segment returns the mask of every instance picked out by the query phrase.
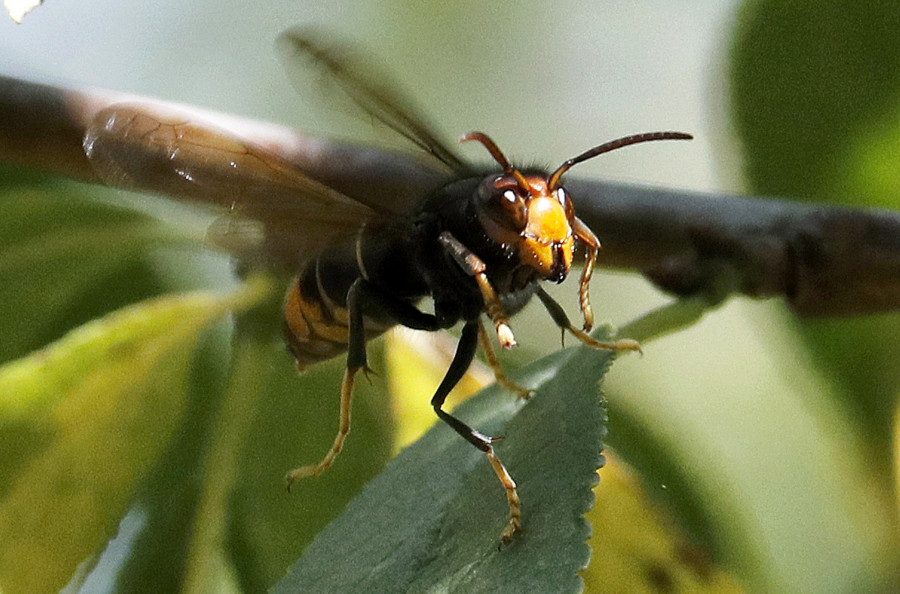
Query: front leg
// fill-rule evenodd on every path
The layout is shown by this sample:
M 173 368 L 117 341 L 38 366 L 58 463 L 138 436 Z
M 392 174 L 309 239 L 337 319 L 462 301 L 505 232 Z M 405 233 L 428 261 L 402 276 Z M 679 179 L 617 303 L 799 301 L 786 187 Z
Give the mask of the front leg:
M 598 341 L 585 332 L 573 326 L 562 307 L 542 288 L 539 287 L 536 294 L 554 321 L 563 331 L 563 336 L 566 330 L 570 332 L 583 343 L 593 348 L 617 351 L 624 351 L 629 350 L 641 352 L 641 348 L 638 341 L 631 339 L 620 339 L 612 341 Z
M 446 231 L 438 235 L 438 240 L 463 270 L 475 279 L 485 304 L 485 311 L 494 324 L 499 342 L 504 348 L 509 349 L 516 345 L 515 337 L 509 325 L 509 321 L 496 292 L 486 275 L 486 265 L 482 260 L 458 240 L 450 232 Z
M 589 287 L 596 258 L 600 243 L 598 239 L 586 224 L 576 217 L 574 220 L 573 229 L 575 236 L 583 242 L 587 251 L 586 258 L 580 281 L 579 290 L 579 296 L 580 306 L 584 319 L 583 331 L 589 332 L 593 326 L 594 321 L 589 296 Z
M 505 389 L 516 394 L 521 399 L 530 399 L 534 394 L 532 390 L 525 388 L 514 381 L 506 374 L 499 359 L 494 351 L 489 338 L 482 324 L 479 315 L 478 324 L 478 334 L 481 345 L 488 363 L 492 369 L 497 383 Z

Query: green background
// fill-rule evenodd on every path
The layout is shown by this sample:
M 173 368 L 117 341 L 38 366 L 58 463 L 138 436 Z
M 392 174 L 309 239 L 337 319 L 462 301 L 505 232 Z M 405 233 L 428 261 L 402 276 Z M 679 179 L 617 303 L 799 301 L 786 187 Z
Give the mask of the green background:
M 20 26 L 0 23 L 0 72 L 61 83 L 94 85 L 192 103 L 326 133 L 348 134 L 347 122 L 333 123 L 296 95 L 277 61 L 273 40 L 287 25 L 318 24 L 373 50 L 450 137 L 482 128 L 518 159 L 555 164 L 600 141 L 636 131 L 680 128 L 698 137 L 690 144 L 625 150 L 582 166 L 581 174 L 695 190 L 781 196 L 810 201 L 898 208 L 900 8 L 881 2 L 709 2 L 617 3 L 461 2 L 444 6 L 402 2 L 242 3 L 61 3 L 40 8 Z M 885 590 L 896 584 L 895 420 L 899 378 L 897 314 L 850 320 L 797 320 L 780 302 L 734 299 L 690 328 L 647 345 L 645 356 L 619 360 L 604 382 L 609 402 L 608 443 L 643 476 L 643 487 L 682 536 L 751 590 L 827 592 Z M 94 543 L 119 534 L 85 588 L 171 589 L 183 583 L 183 571 L 197 565 L 189 530 L 207 511 L 239 519 L 223 538 L 228 551 L 209 572 L 218 587 L 258 589 L 281 577 L 307 541 L 388 458 L 392 423 L 382 380 L 360 388 L 355 429 L 337 468 L 292 498 L 281 497 L 282 470 L 318 455 L 332 439 L 340 360 L 297 379 L 278 340 L 260 331 L 232 352 L 225 327 L 187 340 L 159 360 L 163 385 L 177 385 L 181 424 L 153 418 L 163 449 L 135 457 L 137 471 L 113 484 L 126 494 L 116 513 L 78 516 L 96 532 Z M 233 289 L 227 261 L 189 247 L 185 240 L 203 233 L 203 216 L 162 202 L 102 191 L 103 204 L 137 203 L 151 218 L 95 204 L 96 191 L 5 170 L 0 220 L 0 282 L 4 361 L 22 357 L 97 316 L 148 296 L 192 288 Z M 4 401 L 2 488 L 7 495 L 55 435 L 46 415 L 53 401 L 16 410 L 17 393 L 0 391 Z M 593 285 L 596 316 L 619 325 L 668 300 L 636 276 L 600 272 Z M 210 488 L 204 460 L 220 434 L 246 436 L 238 471 L 223 469 L 218 483 L 237 486 L 233 507 L 202 507 Z M 229 405 L 227 361 L 237 354 L 269 388 L 235 405 L 255 412 L 254 419 L 218 424 L 216 413 Z M 520 350 L 510 358 L 510 367 L 556 349 L 558 332 L 537 306 L 515 321 Z M 653 573 L 653 547 L 643 542 L 619 568 L 648 589 Z M 614 583 L 615 566 L 596 562 L 606 572 L 586 577 L 592 591 Z M 595 554 L 631 536 L 627 527 L 611 526 L 608 539 L 595 543 Z M 554 292 L 571 312 L 577 304 L 570 282 Z M 8 566 L 24 562 L 10 545 L 0 556 Z M 297 539 L 280 530 L 284 517 L 297 522 Z M 358 121 L 352 134 L 379 139 Z M 73 546 L 69 564 L 86 551 Z M 195 339 L 201 346 L 183 367 Z M 50 401 L 68 392 L 48 389 Z

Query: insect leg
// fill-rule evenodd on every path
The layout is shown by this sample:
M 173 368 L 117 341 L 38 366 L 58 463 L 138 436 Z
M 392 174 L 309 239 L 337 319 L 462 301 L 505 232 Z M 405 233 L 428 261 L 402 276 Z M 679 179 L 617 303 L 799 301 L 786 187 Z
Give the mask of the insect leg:
M 466 273 L 474 277 L 477 283 L 485 304 L 485 311 L 494 324 L 500 344 L 507 349 L 511 348 L 517 344 L 508 322 L 508 317 L 504 311 L 496 292 L 486 275 L 486 266 L 483 261 L 460 242 L 450 233 L 446 231 L 440 234 L 438 239 L 443 246 Z
M 564 331 L 569 331 L 583 343 L 593 348 L 620 351 L 629 350 L 640 351 L 640 345 L 636 340 L 630 339 L 620 339 L 612 341 L 598 341 L 584 331 L 573 326 L 567 316 L 564 310 L 544 289 L 539 287 L 536 294 L 556 324 Z
M 506 492 L 509 509 L 508 523 L 501 534 L 501 539 L 508 542 L 521 528 L 521 503 L 516 490 L 516 485 L 506 469 L 493 450 L 492 443 L 498 439 L 483 434 L 475 430 L 441 408 L 448 394 L 463 376 L 474 357 L 477 346 L 480 322 L 473 320 L 464 325 L 459 343 L 451 365 L 433 397 L 431 403 L 438 417 L 449 425 L 466 440 L 485 453 L 494 471 Z
M 580 307 L 584 317 L 584 323 L 583 330 L 588 333 L 593 326 L 594 321 L 589 296 L 589 286 L 596 258 L 600 243 L 598 239 L 586 224 L 576 217 L 574 220 L 573 229 L 574 234 L 578 238 L 585 244 L 587 251 L 586 258 L 580 281 L 579 290 L 579 295 Z
M 360 277 L 352 284 L 347 296 L 347 307 L 349 314 L 349 329 L 347 367 L 341 385 L 341 399 L 339 429 L 331 448 L 319 463 L 291 470 L 285 477 L 289 487 L 297 479 L 319 475 L 330 467 L 342 449 L 350 430 L 354 379 L 359 370 L 368 371 L 365 327 L 363 319 L 364 314 L 378 313 L 406 326 L 416 329 L 435 331 L 441 328 L 438 320 L 434 315 L 422 312 L 408 302 L 386 295 Z
M 497 383 L 507 390 L 514 393 L 521 399 L 530 399 L 533 395 L 533 391 L 522 386 L 515 382 L 505 373 L 499 360 L 491 344 L 488 336 L 479 318 L 478 323 L 478 332 L 479 340 L 488 362 L 493 371 Z
M 285 477 L 289 491 L 292 484 L 299 479 L 313 476 L 317 476 L 332 466 L 335 459 L 340 453 L 350 429 L 354 377 L 360 368 L 347 366 L 341 385 L 340 414 L 339 429 L 332 446 L 320 462 L 290 470 Z
M 349 314 L 349 330 L 347 367 L 341 383 L 340 414 L 338 432 L 330 449 L 319 463 L 294 469 L 288 472 L 285 479 L 289 488 L 298 479 L 313 476 L 317 476 L 332 466 L 335 459 L 340 453 L 350 430 L 354 379 L 359 369 L 368 370 L 365 347 L 365 332 L 360 297 L 361 288 L 364 281 L 360 278 L 354 282 L 348 292 L 347 301 L 347 307 Z

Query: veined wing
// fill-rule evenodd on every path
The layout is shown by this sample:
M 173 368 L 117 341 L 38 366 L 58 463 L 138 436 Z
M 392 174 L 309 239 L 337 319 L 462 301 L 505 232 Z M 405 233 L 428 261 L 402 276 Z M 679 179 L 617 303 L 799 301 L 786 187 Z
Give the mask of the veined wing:
M 213 242 L 238 252 L 263 248 L 282 264 L 291 266 L 309 254 L 343 237 L 351 236 L 365 222 L 390 216 L 388 212 L 378 212 L 309 177 L 278 157 L 234 136 L 198 122 L 186 120 L 184 115 L 168 115 L 144 106 L 118 103 L 99 112 L 85 134 L 84 149 L 95 170 L 104 182 L 112 186 L 160 194 L 223 207 L 230 215 L 212 229 Z
M 333 83 L 362 111 L 383 124 L 434 158 L 458 176 L 471 174 L 471 167 L 449 146 L 440 140 L 437 132 L 418 111 L 409 100 L 398 91 L 398 87 L 384 71 L 350 47 L 325 40 L 323 34 L 309 29 L 291 29 L 280 35 L 279 42 L 286 66 L 301 94 L 308 92 L 305 74 L 310 68 L 319 68 L 326 76 L 327 82 Z

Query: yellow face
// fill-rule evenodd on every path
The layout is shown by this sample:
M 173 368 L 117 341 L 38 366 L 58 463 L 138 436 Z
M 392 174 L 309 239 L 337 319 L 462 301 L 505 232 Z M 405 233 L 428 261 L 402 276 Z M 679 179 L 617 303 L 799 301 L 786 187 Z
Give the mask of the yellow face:
M 521 233 L 520 253 L 523 262 L 531 266 L 545 279 L 560 282 L 565 279 L 572 265 L 575 241 L 570 219 L 571 208 L 567 208 L 568 200 L 564 189 L 560 188 L 553 192 L 548 192 L 546 179 L 530 175 L 527 179 L 533 191 L 526 204 L 527 214 L 525 230 Z
M 643 142 L 676 139 L 691 139 L 691 135 L 678 132 L 652 132 L 628 136 L 598 145 L 568 160 L 547 176 L 525 175 L 513 166 L 493 141 L 482 132 L 474 131 L 462 136 L 461 141 L 480 141 L 503 170 L 503 174 L 485 179 L 478 188 L 478 218 L 486 234 L 495 241 L 507 247 L 515 247 L 522 263 L 532 268 L 545 280 L 563 281 L 570 270 L 574 254 L 575 228 L 580 227 L 577 237 L 588 243 L 590 249 L 596 250 L 599 244 L 595 236 L 576 218 L 573 205 L 561 183 L 561 178 L 572 166 L 612 150 Z M 583 279 L 582 293 L 586 294 L 586 281 L 589 277 L 589 266 Z
M 482 200 L 479 215 L 483 227 L 494 240 L 507 245 L 516 246 L 521 262 L 536 271 L 542 279 L 560 282 L 566 278 L 573 261 L 575 241 L 572 225 L 574 218 L 574 209 L 564 189 L 548 190 L 547 179 L 541 176 L 529 175 L 518 180 L 511 176 L 501 176 L 486 181 L 481 189 Z

